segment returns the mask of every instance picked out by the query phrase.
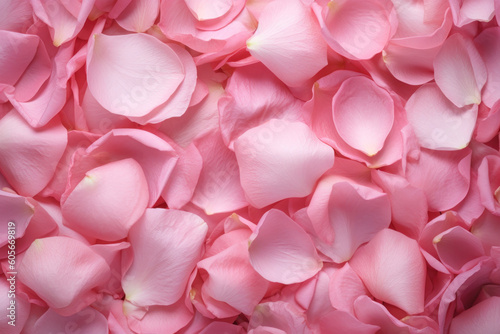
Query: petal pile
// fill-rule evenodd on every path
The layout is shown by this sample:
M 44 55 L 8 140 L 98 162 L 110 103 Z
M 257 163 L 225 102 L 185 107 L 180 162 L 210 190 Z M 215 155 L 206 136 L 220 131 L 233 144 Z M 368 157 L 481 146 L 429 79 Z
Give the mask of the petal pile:
M 0 334 L 80 333 L 85 334 L 321 334 L 326 333 L 499 334 L 500 321 L 500 0 L 1 0 L 0 5 Z

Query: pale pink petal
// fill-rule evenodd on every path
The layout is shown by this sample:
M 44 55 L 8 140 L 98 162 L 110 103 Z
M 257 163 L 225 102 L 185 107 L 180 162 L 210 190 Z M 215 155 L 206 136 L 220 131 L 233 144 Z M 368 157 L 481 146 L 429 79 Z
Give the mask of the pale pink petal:
M 19 266 L 18 279 L 31 289 L 52 308 L 62 315 L 71 315 L 83 309 L 96 300 L 97 295 L 93 288 L 103 283 L 109 276 L 109 267 L 104 259 L 83 243 L 71 238 L 58 236 L 35 240 L 25 253 Z
M 446 98 L 435 83 L 429 83 L 419 88 L 409 99 L 405 107 L 409 123 L 412 127 L 422 147 L 437 150 L 460 150 L 469 145 L 476 123 L 478 111 L 477 105 L 471 105 L 460 108 L 455 105 Z
M 40 39 L 38 36 L 0 30 L 0 38 L 3 42 L 0 46 L 0 52 L 3 56 L 0 62 L 0 82 L 13 86 L 15 85 L 34 58 L 39 44 Z
M 333 274 L 329 284 L 329 296 L 332 306 L 336 309 L 347 312 L 354 315 L 354 301 L 360 296 L 367 295 L 368 291 L 359 277 L 349 264 L 345 262 L 344 266 Z
M 193 195 L 192 202 L 201 208 L 209 215 L 217 213 L 235 211 L 248 205 L 242 188 L 240 184 L 240 174 L 235 154 L 225 146 L 222 140 L 220 132 L 216 131 L 196 139 L 195 144 L 199 151 L 203 160 L 203 165 L 198 182 Z
M 398 27 L 396 32 L 391 41 L 399 45 L 417 49 L 427 49 L 441 46 L 453 25 L 453 18 L 447 1 L 415 1 L 393 0 L 394 6 L 396 10 L 398 18 Z M 415 57 L 414 60 L 419 61 Z
M 299 86 L 311 78 L 322 68 L 327 65 L 327 46 L 321 35 L 320 28 L 313 15 L 312 11 L 299 0 L 274 0 L 265 7 L 259 18 L 258 28 L 255 33 L 247 42 L 247 47 L 253 57 L 259 60 L 287 85 L 292 86 Z
M 143 214 L 148 204 L 149 196 L 147 181 L 140 165 L 134 159 L 125 159 L 106 164 L 88 171 L 83 178 L 64 201 L 61 206 L 63 216 L 65 220 L 65 225 L 84 235 L 107 241 L 115 241 L 126 237 L 130 228 Z
M 9 235 L 15 235 L 15 239 L 23 237 L 27 227 L 34 213 L 34 206 L 24 197 L 6 191 L 0 190 L 0 223 L 2 230 L 0 233 L 0 247 L 6 246 L 9 241 Z
M 64 43 L 74 38 L 80 31 L 84 25 L 93 7 L 95 0 L 55 0 L 51 1 L 31 0 L 34 12 L 38 17 L 49 26 L 52 39 L 55 46 L 59 46 Z
M 0 3 L 0 30 L 7 30 L 12 31 L 23 32 L 32 24 L 33 20 L 33 15 L 32 8 L 30 4 L 30 0 L 5 0 Z
M 283 301 L 277 301 L 273 302 L 267 302 L 259 304 L 252 313 L 249 324 L 249 329 L 252 329 L 260 327 L 266 327 L 272 329 L 279 329 L 283 332 L 273 331 L 254 331 L 254 333 L 306 333 L 306 318 L 303 310 L 294 304 Z
M 346 143 L 369 156 L 373 156 L 381 150 L 388 135 L 391 130 L 394 123 L 394 104 L 392 99 L 388 92 L 378 86 L 371 80 L 365 77 L 360 76 L 349 79 L 345 81 L 335 95 L 332 102 L 333 120 L 336 128 L 339 134 Z
M 475 263 L 470 262 L 477 259 L 485 254 L 483 246 L 480 240 L 468 231 L 462 227 L 458 226 L 442 232 L 433 239 L 433 244 L 442 263 L 453 273 L 458 273 L 473 266 Z M 466 264 L 468 268 L 463 268 Z
M 112 113 L 129 117 L 140 117 L 146 115 L 163 103 L 172 95 L 184 79 L 185 71 L 181 61 L 175 52 L 167 45 L 152 36 L 144 34 L 133 34 L 117 36 L 111 36 L 99 34 L 93 36 L 90 41 L 87 62 L 87 77 L 89 90 L 100 104 Z
M 136 333 L 175 333 L 189 323 L 193 317 L 193 313 L 186 306 L 185 301 L 181 298 L 180 300 L 172 305 L 166 306 L 150 306 L 145 314 L 136 318 L 133 313 L 131 314 L 127 314 L 128 318 L 127 322 L 130 329 L 131 329 Z
M 3 320 L 0 324 L 0 332 L 7 334 L 19 334 L 23 329 L 29 320 L 30 312 L 32 307 L 31 306 L 27 295 L 19 290 L 19 284 L 16 284 L 16 275 L 9 274 L 7 273 L 4 277 L 2 274 L 2 279 L 0 282 L 0 292 L 5 297 L 0 300 L 0 315 Z
M 478 169 L 478 184 L 481 202 L 489 211 L 497 215 L 500 215 L 500 157 L 491 155 L 483 159 Z
M 134 32 L 144 32 L 153 26 L 157 17 L 159 14 L 160 0 L 135 0 L 130 2 L 130 3 L 120 15 L 116 18 L 116 22 L 122 27 L 127 30 Z
M 368 241 L 381 230 L 389 227 L 391 219 L 390 201 L 387 195 L 374 189 L 348 182 L 339 182 L 332 185 L 330 197 L 327 208 L 328 210 L 328 221 L 324 222 L 330 225 L 334 235 L 333 243 L 318 243 L 317 247 L 324 254 L 332 259 L 335 263 L 341 263 L 349 260 L 359 246 Z M 317 235 L 322 235 L 328 230 L 323 230 L 320 224 L 316 224 L 315 228 Z
M 183 294 L 187 284 L 189 276 L 194 268 L 202 253 L 204 240 L 208 228 L 206 223 L 199 217 L 191 213 L 176 210 L 154 209 L 148 209 L 144 215 L 131 229 L 129 238 L 134 255 L 134 261 L 122 279 L 122 284 L 127 300 L 139 306 L 160 305 L 168 306 L 176 302 Z
M 67 142 L 67 135 L 66 130 L 58 119 L 55 119 L 45 126 L 38 129 L 34 129 L 29 125 L 25 121 L 16 111 L 12 110 L 0 120 L 0 170 L 4 176 L 20 195 L 27 196 L 33 196 L 40 192 L 48 183 L 52 177 L 56 169 L 57 164 L 65 149 Z
M 409 160 L 406 169 L 406 176 L 411 185 L 415 187 L 423 190 L 427 198 L 428 206 L 430 211 L 445 211 L 451 209 L 464 199 L 469 189 L 470 177 L 471 149 L 465 149 L 458 151 L 435 151 L 422 149 L 418 160 Z
M 461 27 L 467 24 L 476 21 L 489 22 L 493 18 L 495 6 L 495 0 L 449 0 L 450 6 L 453 16 L 454 22 L 456 26 Z
M 491 108 L 500 98 L 500 66 L 498 60 L 500 57 L 500 27 L 494 27 L 485 30 L 474 39 L 474 42 L 486 66 L 488 73 L 488 78 L 482 92 L 482 99 L 485 105 Z
M 487 80 L 487 69 L 478 51 L 471 40 L 458 33 L 448 38 L 437 55 L 434 61 L 434 69 L 435 81 L 445 96 L 458 107 L 463 107 L 470 104 L 479 104 L 481 101 L 481 91 Z
M 318 178 L 332 166 L 334 161 L 334 152 L 332 148 L 320 141 L 305 123 L 273 119 L 265 123 L 249 130 L 239 137 L 234 144 L 235 151 L 241 175 L 241 184 L 251 205 L 261 208 L 280 200 L 292 197 L 303 197 L 310 194 Z M 291 178 L 295 182 L 290 182 Z
M 219 99 L 220 126 L 224 141 L 228 147 L 232 148 L 235 140 L 246 131 L 251 128 L 259 125 L 273 118 L 282 119 L 286 119 L 292 121 L 299 121 L 304 118 L 304 114 L 301 108 L 301 103 L 292 94 L 286 85 L 282 82 L 261 64 L 257 64 L 236 69 L 229 79 L 225 90 L 227 95 Z
M 241 1 L 227 0 L 217 0 L 208 2 L 201 0 L 185 0 L 186 4 L 193 15 L 198 21 L 207 21 L 219 18 L 223 16 L 228 13 L 235 4 Z
M 350 314 L 342 311 L 337 310 L 333 310 L 323 316 L 317 328 L 319 331 L 319 333 L 339 333 L 362 334 L 372 334 L 379 333 L 379 327 L 375 325 L 371 324 L 366 324 L 362 322 Z
M 98 312 L 94 308 L 88 307 L 73 315 L 65 316 L 60 315 L 51 309 L 47 310 L 35 323 L 34 330 L 37 333 L 64 333 L 70 330 L 75 329 L 83 333 L 104 334 L 108 334 L 108 325 L 107 320 L 102 313 Z
M 416 241 L 407 237 L 400 233 L 389 229 L 380 232 L 367 244 L 359 249 L 351 260 L 350 265 L 360 277 L 369 291 L 375 297 L 399 308 L 410 314 L 421 313 L 424 309 L 424 301 L 426 270 L 426 264 Z
M 477 334 L 475 333 L 493 334 L 497 332 L 500 327 L 500 318 L 498 315 L 500 312 L 500 297 L 492 297 L 464 311 L 452 320 L 450 328 L 450 333 L 457 334 Z
M 405 83 L 412 85 L 421 85 L 434 79 L 433 61 L 440 48 L 440 46 L 428 49 L 415 49 L 391 43 L 383 52 L 383 61 L 393 76 L 397 79 Z
M 301 227 L 284 213 L 276 209 L 272 209 L 265 214 L 260 220 L 256 230 L 249 240 L 249 247 L 248 251 L 252 265 L 257 272 L 269 281 L 287 284 L 298 283 L 310 278 L 316 274 L 322 267 L 322 263 L 318 255 L 311 239 Z
M 255 307 L 261 300 L 264 296 L 268 288 L 268 282 L 257 273 L 251 266 L 247 249 L 247 243 L 244 241 L 236 244 L 213 256 L 204 259 L 197 264 L 202 277 L 205 277 L 202 289 L 202 295 L 212 298 L 229 306 L 247 315 L 251 314 Z
M 380 1 L 374 0 L 341 0 L 337 1 L 330 1 L 323 9 L 321 15 L 323 20 L 322 25 L 322 31 L 325 38 L 330 47 L 341 55 L 351 59 L 370 59 L 376 54 L 382 51 L 394 33 L 397 25 L 397 19 L 393 4 L 389 1 L 384 0 Z

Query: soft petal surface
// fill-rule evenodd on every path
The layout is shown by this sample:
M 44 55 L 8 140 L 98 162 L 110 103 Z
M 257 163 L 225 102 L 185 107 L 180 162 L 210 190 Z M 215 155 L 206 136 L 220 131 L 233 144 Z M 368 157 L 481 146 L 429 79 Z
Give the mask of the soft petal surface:
M 479 104 L 481 101 L 481 91 L 487 80 L 487 69 L 478 51 L 471 40 L 458 33 L 448 38 L 437 55 L 434 61 L 434 67 L 435 81 L 446 97 L 458 107 L 463 107 L 470 104 Z
M 388 135 L 392 128 L 394 121 L 394 105 L 392 99 L 388 93 L 370 80 L 364 77 L 359 76 L 348 79 L 342 84 L 332 101 L 333 120 L 337 130 L 344 141 L 354 148 L 361 151 L 369 156 L 373 156 L 381 150 Z
M 130 228 L 143 214 L 148 204 L 149 196 L 147 181 L 140 165 L 134 159 L 124 159 L 95 168 L 87 172 L 83 178 L 69 195 L 62 205 L 62 213 L 67 226 L 85 235 L 108 241 L 114 241 L 126 237 Z
M 91 250 L 88 246 L 81 242 L 67 237 L 57 236 L 35 240 L 26 252 L 19 267 L 19 280 L 31 289 L 51 307 L 57 310 L 60 315 L 71 315 L 83 309 L 97 298 L 96 292 L 91 290 L 109 277 L 109 267 L 103 258 Z
M 484 104 L 491 108 L 500 98 L 500 79 L 498 79 L 500 75 L 500 66 L 497 60 L 500 56 L 500 27 L 494 27 L 485 30 L 474 39 L 474 42 L 486 66 L 488 74 L 488 78 L 482 92 L 482 100 Z
M 182 295 L 187 284 L 188 279 L 203 251 L 203 242 L 207 232 L 207 224 L 199 217 L 191 213 L 176 210 L 156 209 L 148 209 L 142 218 L 135 224 L 131 230 L 129 239 L 132 246 L 134 261 L 122 279 L 122 284 L 127 300 L 139 306 L 158 305 L 170 305 L 176 302 Z
M 436 84 L 431 83 L 421 87 L 411 96 L 406 105 L 406 109 L 408 120 L 414 131 L 422 147 L 437 150 L 458 150 L 462 149 L 468 145 L 471 139 L 476 123 L 478 111 L 477 105 L 467 106 L 460 108 L 449 101 Z
M 421 313 L 424 308 L 424 292 L 425 286 L 426 264 L 416 241 L 407 237 L 400 233 L 392 230 L 387 229 L 380 232 L 366 245 L 359 249 L 355 256 L 351 259 L 350 264 L 363 281 L 367 288 L 376 298 L 400 308 L 409 314 Z
M 327 45 L 321 37 L 320 28 L 313 16 L 312 11 L 308 10 L 300 0 L 274 0 L 265 7 L 259 18 L 259 24 L 255 33 L 247 42 L 247 47 L 252 55 L 265 65 L 285 83 L 290 86 L 298 86 L 309 79 L 327 64 Z M 291 67 L 295 71 L 290 71 Z
M 63 153 L 67 142 L 67 136 L 66 131 L 59 120 L 55 119 L 44 127 L 37 129 L 33 129 L 17 112 L 13 110 L 3 117 L 0 121 L 0 170 L 2 173 L 19 194 L 26 196 L 33 196 L 40 192 L 49 182 L 56 169 L 57 164 Z M 28 177 L 31 182 L 26 182 Z M 23 155 L 18 153 L 23 151 Z
M 269 281 L 287 284 L 301 282 L 315 275 L 322 268 L 322 263 L 317 254 L 311 239 L 300 226 L 282 212 L 274 209 L 264 215 L 257 226 L 257 229 L 250 238 L 249 254 L 252 265 L 258 273 Z
M 488 334 L 492 334 L 496 332 L 500 326 L 500 321 L 498 314 L 500 311 L 500 297 L 492 297 L 484 301 L 463 312 L 452 320 L 450 329 L 450 333 L 463 334 L 483 333 Z
M 309 195 L 312 191 L 315 183 L 320 176 L 333 165 L 334 159 L 333 149 L 320 141 L 304 123 L 279 120 L 273 119 L 268 122 L 249 130 L 237 139 L 235 143 L 235 151 L 241 177 L 241 184 L 250 203 L 254 206 L 261 208 L 285 198 L 294 197 L 303 197 Z M 289 182 L 291 177 L 295 182 Z
M 171 96 L 184 79 L 184 68 L 178 56 L 170 47 L 151 36 L 144 34 L 134 34 L 118 36 L 111 36 L 99 34 L 94 36 L 90 46 L 87 61 L 87 72 L 89 89 L 100 104 L 112 113 L 126 116 L 139 117 L 147 114 L 164 102 Z M 118 81 L 121 85 L 115 85 Z
M 144 32 L 152 27 L 159 13 L 160 2 L 157 0 L 138 0 L 134 1 L 131 1 L 129 5 L 121 13 L 116 20 L 119 25 L 126 29 L 130 31 L 137 32 Z
M 47 310 L 36 322 L 34 328 L 35 332 L 44 333 L 63 333 L 70 328 L 78 329 L 85 333 L 106 334 L 108 333 L 108 324 L 106 319 L 103 314 L 92 308 L 88 307 L 73 315 L 69 316 L 62 316 L 58 314 L 51 309 Z

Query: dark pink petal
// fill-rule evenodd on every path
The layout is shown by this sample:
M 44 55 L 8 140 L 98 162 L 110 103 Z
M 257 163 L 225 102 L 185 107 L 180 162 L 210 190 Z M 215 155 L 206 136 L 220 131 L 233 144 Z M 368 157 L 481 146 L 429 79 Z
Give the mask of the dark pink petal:
M 160 305 L 171 305 L 180 299 L 184 292 L 190 275 L 202 253 L 204 240 L 208 228 L 206 223 L 199 217 L 191 213 L 176 210 L 154 209 L 148 209 L 144 215 L 131 229 L 129 238 L 133 252 L 133 263 L 123 277 L 122 284 L 127 300 L 139 306 Z
M 321 35 L 320 28 L 313 15 L 312 11 L 299 0 L 273 0 L 265 7 L 260 15 L 257 29 L 254 34 L 247 42 L 247 47 L 253 57 L 259 60 L 287 85 L 292 86 L 299 86 L 311 78 L 322 68 L 327 65 L 327 46 Z M 291 67 L 295 70 L 290 71 Z
M 55 119 L 45 126 L 38 129 L 33 129 L 17 112 L 13 110 L 3 117 L 0 121 L 0 170 L 4 176 L 20 195 L 27 196 L 33 196 L 40 192 L 48 183 L 52 177 L 56 169 L 57 164 L 65 149 L 67 142 L 67 135 L 66 130 L 58 119 Z
M 265 214 L 260 220 L 256 230 L 249 240 L 249 246 L 248 250 L 251 264 L 256 271 L 266 279 L 272 282 L 276 282 L 286 284 L 298 283 L 310 278 L 316 274 L 322 267 L 322 263 L 318 255 L 311 239 L 302 228 L 284 213 L 273 208 Z
M 494 27 L 485 30 L 474 39 L 474 42 L 486 66 L 488 74 L 488 78 L 482 92 L 482 99 L 485 105 L 491 108 L 500 98 L 500 81 L 498 78 L 500 74 L 500 68 L 499 64 L 496 60 L 500 57 L 500 27 Z
M 291 122 L 277 119 L 273 119 L 265 123 L 249 130 L 237 139 L 234 146 L 241 177 L 241 183 L 250 204 L 258 208 L 262 208 L 279 200 L 292 197 L 303 197 L 310 194 L 318 178 L 332 166 L 334 161 L 334 153 L 333 149 L 319 140 L 305 123 L 297 122 Z M 295 182 L 289 182 L 291 178 Z
M 349 263 L 362 280 L 367 288 L 374 297 L 399 308 L 410 314 L 421 313 L 424 309 L 424 303 L 426 264 L 416 241 L 407 237 L 400 233 L 386 228 L 380 232 L 367 244 L 359 249 Z

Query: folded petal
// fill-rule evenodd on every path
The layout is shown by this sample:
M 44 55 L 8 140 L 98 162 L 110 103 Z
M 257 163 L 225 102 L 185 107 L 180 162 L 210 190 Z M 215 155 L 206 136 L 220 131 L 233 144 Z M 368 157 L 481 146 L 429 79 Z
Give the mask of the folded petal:
M 37 320 L 34 326 L 34 331 L 37 333 L 63 333 L 67 331 L 71 328 L 75 328 L 84 333 L 107 334 L 108 332 L 108 323 L 106 317 L 101 313 L 91 307 L 88 307 L 73 315 L 69 316 L 64 316 L 60 315 L 50 308 Z
M 202 295 L 224 303 L 240 312 L 248 315 L 251 314 L 255 307 L 263 298 L 268 288 L 268 282 L 253 269 L 250 263 L 246 242 L 239 242 L 213 256 L 204 259 L 198 263 L 198 267 L 202 276 L 205 277 L 202 289 Z
M 35 240 L 26 251 L 19 266 L 18 273 L 19 280 L 31 289 L 52 308 L 56 310 L 59 314 L 68 316 L 80 311 L 96 300 L 97 295 L 93 288 L 103 283 L 109 276 L 109 267 L 105 260 L 80 241 L 68 237 L 57 236 Z
M 38 46 L 40 40 L 38 36 L 6 31 L 0 31 L 0 38 L 3 42 L 0 46 L 0 51 L 3 56 L 0 62 L 0 82 L 13 86 L 14 86 L 35 56 Z
M 419 88 L 410 98 L 405 107 L 409 123 L 412 127 L 422 147 L 437 150 L 460 150 L 466 147 L 470 142 L 476 123 L 478 113 L 478 109 L 477 105 L 467 106 L 460 108 L 450 102 L 435 83 L 429 83 Z
M 350 265 L 362 280 L 367 288 L 374 297 L 400 308 L 409 314 L 421 313 L 424 309 L 425 286 L 426 276 L 426 264 L 416 241 L 407 237 L 400 233 L 389 229 L 385 229 L 377 234 L 369 243 L 359 249 L 351 260 Z
M 456 26 L 461 27 L 469 23 L 476 21 L 481 21 L 486 22 L 490 21 L 493 17 L 494 13 L 494 4 L 495 0 L 465 0 L 461 1 L 457 0 L 449 0 L 450 6 L 453 16 L 454 22 Z
M 48 183 L 52 177 L 56 169 L 57 164 L 65 149 L 67 142 L 67 135 L 66 130 L 58 119 L 52 121 L 44 127 L 37 129 L 33 129 L 17 112 L 13 110 L 0 119 L 0 170 L 4 176 L 20 195 L 32 197 L 41 191 Z
M 323 9 L 322 14 L 322 32 L 329 46 L 334 50 L 345 57 L 352 59 L 370 59 L 376 54 L 382 51 L 394 33 L 397 26 L 397 18 L 391 1 L 363 0 L 337 0 L 329 2 Z
M 470 179 L 471 149 L 465 149 L 458 151 L 434 151 L 426 149 L 422 149 L 418 160 L 409 160 L 406 169 L 406 176 L 411 185 L 415 187 L 423 190 L 427 198 L 428 206 L 430 211 L 445 211 L 451 209 L 464 199 L 469 189 Z
M 336 309 L 354 314 L 354 301 L 360 296 L 367 295 L 368 291 L 359 277 L 349 264 L 350 263 L 345 263 L 343 267 L 338 270 L 333 274 L 329 284 L 329 296 L 332 306 Z
M 247 47 L 251 55 L 262 62 L 279 78 L 286 84 L 290 86 L 299 86 L 311 78 L 322 68 L 327 65 L 327 46 L 321 35 L 320 28 L 313 16 L 312 11 L 298 0 L 274 0 L 265 7 L 259 18 L 258 27 L 254 34 L 247 42 Z
M 381 150 L 388 135 L 392 128 L 394 121 L 394 103 L 389 93 L 376 85 L 373 81 L 365 77 L 357 76 L 346 80 L 334 96 L 332 103 L 333 120 L 336 128 L 342 139 L 352 147 L 363 152 L 368 156 L 372 156 L 376 154 Z
M 306 318 L 304 312 L 295 304 L 280 300 L 273 302 L 267 302 L 259 304 L 255 309 L 250 319 L 249 325 L 249 329 L 262 328 L 269 328 L 271 331 L 254 331 L 254 333 L 271 333 L 275 334 L 282 333 L 305 333 L 306 327 Z M 274 328 L 282 331 L 272 331 Z
M 265 214 L 260 220 L 256 230 L 249 240 L 249 247 L 248 251 L 252 265 L 257 272 L 263 277 L 272 282 L 276 282 L 286 284 L 298 283 L 306 280 L 315 275 L 322 267 L 322 263 L 318 255 L 311 239 L 302 228 L 284 213 L 276 209 L 272 209 Z
M 481 100 L 481 91 L 487 80 L 487 69 L 478 51 L 471 40 L 467 39 L 463 35 L 456 33 L 448 38 L 437 55 L 434 61 L 434 69 L 435 81 L 445 96 L 458 107 L 463 107 L 470 104 L 480 104 Z
M 89 50 L 87 60 L 87 77 L 89 90 L 100 104 L 112 113 L 125 116 L 136 117 L 144 116 L 163 103 L 172 95 L 184 79 L 185 71 L 181 61 L 175 52 L 167 45 L 152 36 L 144 34 L 135 34 L 111 36 L 100 34 L 94 36 L 89 43 Z
M 190 274 L 201 257 L 204 241 L 208 228 L 206 223 L 199 217 L 194 214 L 182 211 L 161 209 L 148 209 L 144 215 L 131 229 L 129 239 L 132 246 L 134 257 L 133 263 L 122 279 L 122 284 L 127 300 L 138 306 L 161 305 L 167 306 L 173 304 L 184 294 Z
M 234 146 L 241 176 L 241 184 L 251 205 L 261 208 L 280 200 L 293 197 L 304 197 L 311 193 L 318 178 L 332 166 L 334 161 L 334 152 L 332 148 L 320 141 L 304 123 L 273 119 L 265 123 L 249 130 L 237 139 Z M 290 182 L 291 178 L 295 182 Z
M 127 30 L 134 32 L 144 32 L 153 26 L 158 15 L 159 11 L 160 4 L 159 0 L 137 0 L 135 1 L 131 1 L 129 5 L 121 13 L 116 19 L 116 22 L 122 27 Z
M 125 159 L 106 164 L 88 171 L 85 176 L 72 191 L 62 204 L 62 213 L 65 220 L 65 225 L 84 235 L 107 241 L 115 241 L 126 237 L 131 227 L 143 214 L 148 204 L 149 196 L 147 181 L 140 165 L 134 159 Z
M 482 92 L 482 99 L 485 105 L 491 108 L 500 98 L 500 80 L 498 79 L 500 75 L 500 65 L 498 61 L 500 54 L 500 27 L 493 27 L 482 31 L 474 40 L 475 45 L 485 64 L 488 74 L 488 78 Z
M 397 45 L 398 44 L 389 44 L 387 48 L 383 52 L 383 61 L 389 70 L 395 78 L 405 83 L 412 85 L 422 85 L 434 79 L 433 65 L 433 61 L 440 48 L 440 46 L 428 49 L 415 49 Z
M 500 310 L 500 297 L 495 296 L 477 304 L 466 310 L 454 318 L 451 323 L 450 329 L 450 333 L 463 334 L 472 334 L 476 333 L 493 334 L 500 328 L 500 317 L 498 317 Z
M 186 305 L 185 301 L 181 298 L 180 300 L 172 305 L 166 306 L 150 306 L 145 314 L 139 314 L 136 318 L 133 313 L 131 314 L 127 314 L 128 326 L 135 333 L 175 333 L 188 324 L 192 320 L 193 315 Z

